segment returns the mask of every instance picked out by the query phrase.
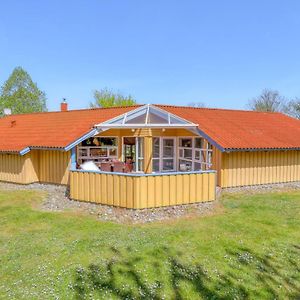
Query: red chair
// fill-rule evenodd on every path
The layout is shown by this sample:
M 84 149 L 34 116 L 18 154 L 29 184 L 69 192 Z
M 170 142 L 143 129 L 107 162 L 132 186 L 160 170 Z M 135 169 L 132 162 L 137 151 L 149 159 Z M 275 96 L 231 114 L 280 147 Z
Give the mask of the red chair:
M 133 170 L 133 164 L 131 163 L 125 163 L 125 165 L 124 172 L 127 173 L 131 173 Z
M 124 173 L 125 169 L 125 164 L 123 162 L 117 161 L 118 162 L 114 162 L 112 163 L 113 171 L 114 172 Z
M 100 167 L 101 171 L 110 172 L 112 172 L 112 164 L 109 162 L 102 162 L 100 165 Z

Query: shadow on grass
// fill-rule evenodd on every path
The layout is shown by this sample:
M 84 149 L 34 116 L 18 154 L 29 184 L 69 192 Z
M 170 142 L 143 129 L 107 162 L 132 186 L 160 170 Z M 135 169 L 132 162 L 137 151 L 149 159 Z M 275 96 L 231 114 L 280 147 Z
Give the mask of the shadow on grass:
M 286 266 L 290 270 L 289 274 L 273 261 L 272 257 L 267 255 L 261 256 L 255 254 L 246 248 L 240 248 L 235 251 L 227 250 L 224 259 L 228 261 L 226 269 L 219 273 L 208 272 L 199 264 L 190 265 L 181 261 L 180 254 L 171 255 L 168 248 L 161 248 L 145 257 L 137 256 L 126 257 L 116 248 L 111 249 L 115 257 L 98 265 L 94 264 L 89 265 L 86 269 L 80 268 L 76 270 L 73 287 L 76 299 L 87 299 L 92 295 L 99 298 L 136 299 L 184 299 L 191 298 L 214 299 L 226 299 L 279 298 L 300 299 L 299 279 L 299 261 L 291 259 L 299 256 L 299 250 L 295 244 L 291 257 L 286 262 Z M 152 271 L 152 277 L 143 266 L 151 265 Z M 251 282 L 247 282 L 248 277 L 243 276 L 244 271 L 252 278 Z M 257 283 L 257 291 L 253 284 Z

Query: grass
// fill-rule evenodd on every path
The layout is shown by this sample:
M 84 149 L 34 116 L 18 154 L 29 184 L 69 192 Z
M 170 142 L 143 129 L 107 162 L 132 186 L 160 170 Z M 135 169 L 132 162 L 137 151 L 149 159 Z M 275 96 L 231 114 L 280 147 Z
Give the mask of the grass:
M 296 299 L 300 297 L 300 192 L 291 192 L 249 195 L 238 194 L 224 195 L 220 212 L 213 215 L 170 222 L 145 225 L 121 225 L 96 221 L 91 217 L 68 212 L 62 213 L 41 212 L 36 208 L 43 195 L 34 191 L 0 191 L 0 299 L 7 299 L 249 299 Z

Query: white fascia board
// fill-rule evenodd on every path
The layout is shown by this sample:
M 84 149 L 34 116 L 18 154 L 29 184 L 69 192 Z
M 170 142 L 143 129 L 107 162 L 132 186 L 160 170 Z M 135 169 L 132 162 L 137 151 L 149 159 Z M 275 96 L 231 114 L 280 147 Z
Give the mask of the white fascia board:
M 196 124 L 191 123 L 189 124 L 170 124 L 166 123 L 162 124 L 107 124 L 101 123 L 103 124 L 98 124 L 100 125 L 96 128 L 102 129 L 103 128 L 116 128 L 120 129 L 125 128 L 196 128 L 199 126 Z
M 217 148 L 222 152 L 226 151 L 225 150 L 225 149 L 211 138 L 198 127 L 197 129 L 196 129 L 199 135 L 206 139 L 209 143 L 213 145 Z
M 150 106 L 148 103 L 147 108 L 145 122 L 147 124 L 148 124 L 149 114 Z
M 142 106 L 137 108 L 129 111 L 125 113 L 113 118 L 101 123 L 95 125 L 95 127 L 98 127 L 104 125 L 102 124 L 106 124 L 117 121 L 117 120 L 122 119 L 125 117 L 127 118 L 128 115 L 134 113 L 139 112 L 141 110 L 145 109 L 146 105 L 144 105 Z M 121 123 L 119 124 L 117 125 L 119 125 L 123 124 Z
M 18 153 L 22 156 L 28 153 L 29 151 L 30 153 L 30 149 L 31 148 L 27 147 L 23 149 Z
M 187 128 L 185 129 L 196 135 L 200 137 L 201 137 L 203 136 L 199 133 L 198 128 L 197 126 L 197 128 L 193 127 L 194 128 Z
M 81 142 L 86 139 L 93 136 L 98 134 L 100 132 L 95 128 L 83 136 L 73 142 L 64 148 L 46 147 L 37 147 L 33 146 L 31 147 L 27 147 L 21 150 L 19 153 L 22 156 L 30 152 L 31 148 L 33 149 L 42 150 L 55 150 L 64 151 L 68 151 Z M 106 129 L 101 130 L 104 131 L 108 129 Z
M 79 138 L 65 147 L 64 149 L 65 151 L 69 151 L 70 150 L 81 142 L 90 137 L 94 136 L 94 135 L 99 133 L 98 129 L 97 128 L 93 128 L 91 131 L 84 135 Z

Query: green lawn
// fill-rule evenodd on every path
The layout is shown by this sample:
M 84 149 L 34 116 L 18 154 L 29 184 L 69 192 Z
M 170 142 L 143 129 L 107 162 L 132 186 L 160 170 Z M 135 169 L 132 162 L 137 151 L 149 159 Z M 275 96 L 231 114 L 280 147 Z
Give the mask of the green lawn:
M 145 225 L 122 225 L 100 222 L 88 216 L 78 215 L 69 212 L 63 213 L 41 212 L 36 208 L 43 195 L 33 191 L 0 191 L 0 299 L 163 299 L 291 299 L 300 298 L 300 192 L 292 192 L 251 195 L 224 195 L 218 212 L 214 215 L 170 222 Z

